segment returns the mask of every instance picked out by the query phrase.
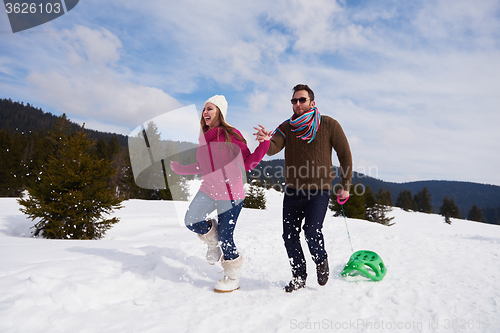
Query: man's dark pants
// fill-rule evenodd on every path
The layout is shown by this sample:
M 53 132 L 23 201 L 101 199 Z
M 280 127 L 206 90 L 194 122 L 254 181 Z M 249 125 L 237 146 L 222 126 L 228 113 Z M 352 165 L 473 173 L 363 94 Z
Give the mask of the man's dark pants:
M 300 277 L 304 279 L 307 277 L 306 268 L 306 263 L 300 240 L 300 233 L 302 221 L 305 220 L 303 227 L 305 238 L 314 262 L 318 264 L 324 261 L 327 257 L 322 231 L 323 223 L 328 207 L 330 196 L 330 190 L 312 190 L 308 191 L 297 189 L 285 188 L 285 193 L 283 207 L 283 239 L 292 269 L 292 273 L 294 277 Z

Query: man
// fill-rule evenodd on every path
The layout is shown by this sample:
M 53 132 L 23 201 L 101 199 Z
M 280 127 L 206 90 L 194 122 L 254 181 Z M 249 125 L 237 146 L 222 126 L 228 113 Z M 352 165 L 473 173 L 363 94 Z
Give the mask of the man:
M 329 116 L 321 115 L 315 105 L 314 93 L 307 85 L 299 84 L 293 88 L 293 95 L 291 100 L 293 107 L 293 116 L 281 124 L 274 132 L 267 155 L 271 156 L 285 148 L 285 173 L 286 183 L 283 207 L 283 239 L 292 269 L 292 281 L 284 288 L 286 292 L 292 292 L 305 287 L 306 277 L 306 263 L 300 242 L 300 231 L 303 219 L 305 220 L 303 228 L 305 236 L 312 258 L 316 265 L 318 283 L 322 286 L 327 283 L 329 275 L 328 260 L 322 232 L 324 218 L 328 207 L 331 191 L 339 186 L 337 193 L 342 200 L 349 196 L 350 183 L 352 176 L 352 158 L 350 148 L 346 137 L 340 124 Z M 340 170 L 341 184 L 333 186 L 332 182 L 335 177 L 335 172 L 332 163 L 332 149 L 334 149 L 340 162 Z

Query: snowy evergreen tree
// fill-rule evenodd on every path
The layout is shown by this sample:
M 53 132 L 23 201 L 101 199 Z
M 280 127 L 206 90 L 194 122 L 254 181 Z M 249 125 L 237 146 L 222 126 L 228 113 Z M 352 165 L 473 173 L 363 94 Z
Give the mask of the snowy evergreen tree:
M 426 187 L 423 188 L 423 189 L 414 196 L 414 201 L 416 206 L 416 210 L 420 212 L 429 213 L 433 212 L 432 211 L 431 199 L 431 195 Z
M 265 209 L 266 207 L 266 201 L 265 197 L 264 190 L 262 187 L 255 185 L 250 185 L 248 188 L 248 192 L 247 192 L 243 203 L 243 207 L 248 208 L 261 209 Z
M 364 199 L 364 204 L 366 209 L 371 208 L 373 208 L 377 202 L 374 194 L 370 186 L 366 186 L 363 194 L 365 201 Z
M 483 222 L 482 221 L 483 218 L 481 210 L 474 204 L 470 211 L 469 211 L 467 219 L 471 221 Z
M 385 192 L 381 189 L 375 196 L 370 186 L 366 186 L 362 194 L 352 193 L 347 202 L 343 206 L 346 217 L 366 220 L 382 224 L 388 226 L 395 224 L 390 222 L 394 218 L 385 216 L 391 209 L 387 204 L 387 202 L 392 202 L 389 191 Z M 332 194 L 329 208 L 334 211 L 334 216 L 342 216 L 342 206 L 338 204 L 336 195 Z
M 406 211 L 412 210 L 416 210 L 416 205 L 411 193 L 411 191 L 406 190 L 402 190 L 399 194 L 396 200 L 396 206 L 401 208 Z
M 388 226 L 394 225 L 393 221 L 391 224 L 391 221 L 395 218 L 393 217 L 387 217 L 386 214 L 391 211 L 391 208 L 387 206 L 376 203 L 373 207 L 367 209 L 367 220 Z
M 454 201 L 454 198 L 448 199 L 446 195 L 440 208 L 440 214 L 444 216 L 445 217 L 445 221 L 446 223 L 451 224 L 451 218 L 460 218 L 460 215 L 459 210 L 457 206 Z
M 21 211 L 29 216 L 33 221 L 37 220 L 34 235 L 52 239 L 101 239 L 107 230 L 120 220 L 116 217 L 105 219 L 104 215 L 112 213 L 114 209 L 122 208 L 120 204 L 123 198 L 117 195 L 114 188 L 109 187 L 109 181 L 116 171 L 109 161 L 97 158 L 91 151 L 96 142 L 91 140 L 83 130 L 68 137 L 65 133 L 67 121 L 64 116 L 55 126 L 55 130 L 51 131 L 54 153 L 46 164 L 41 167 L 37 174 L 37 180 L 27 188 L 29 195 L 19 200 Z
M 395 218 L 393 217 L 388 217 L 385 215 L 393 209 L 390 206 L 385 204 L 390 200 L 390 191 L 384 192 L 381 188 L 375 196 L 375 204 L 371 207 L 367 207 L 366 216 L 367 214 L 367 220 L 389 226 L 395 224 L 391 221 Z
M 24 173 L 20 162 L 22 153 L 22 144 L 20 143 L 21 135 L 17 133 L 12 136 L 7 130 L 3 129 L 0 132 L 0 196 L 19 196 L 23 188 L 21 181 Z
M 374 205 L 373 193 L 370 189 L 371 196 L 369 193 L 367 196 L 363 195 L 367 192 L 365 192 L 362 194 L 351 193 L 351 194 L 348 200 L 343 206 L 344 212 L 347 218 L 351 218 L 362 219 L 366 219 L 366 200 L 368 197 L 369 205 L 373 198 L 373 203 Z M 342 216 L 342 207 L 337 201 L 337 197 L 336 193 L 331 195 L 331 202 L 329 208 L 334 211 L 334 216 Z
M 392 207 L 393 205 L 392 197 L 390 191 L 388 190 L 384 191 L 383 189 L 379 189 L 379 191 L 377 195 L 376 193 L 376 198 L 378 203 L 383 205 Z

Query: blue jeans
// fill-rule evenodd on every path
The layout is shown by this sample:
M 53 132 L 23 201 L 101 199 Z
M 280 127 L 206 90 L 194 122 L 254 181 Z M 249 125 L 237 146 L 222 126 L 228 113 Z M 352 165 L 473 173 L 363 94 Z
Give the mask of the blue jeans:
M 202 191 L 198 191 L 195 197 L 191 203 L 185 215 L 185 223 L 188 229 L 199 234 L 205 234 L 210 230 L 210 226 L 206 220 L 209 214 L 216 210 L 218 215 L 218 238 L 225 260 L 232 260 L 238 258 L 238 253 L 233 238 L 235 226 L 243 205 L 243 200 L 216 200 L 211 198 Z
M 286 188 L 283 205 L 283 239 L 292 269 L 292 273 L 294 277 L 301 277 L 305 279 L 307 277 L 306 268 L 306 263 L 300 240 L 300 234 L 302 222 L 305 219 L 303 227 L 305 238 L 314 262 L 318 264 L 327 258 L 322 230 L 324 220 L 328 206 L 330 197 L 330 191 L 326 190 L 305 191 Z

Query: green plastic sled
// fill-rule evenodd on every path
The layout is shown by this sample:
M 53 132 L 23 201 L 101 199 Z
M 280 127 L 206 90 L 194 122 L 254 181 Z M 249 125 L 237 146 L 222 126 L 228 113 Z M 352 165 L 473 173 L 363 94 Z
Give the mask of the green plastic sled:
M 341 274 L 343 276 L 352 275 L 355 273 L 360 272 L 365 276 L 375 281 L 381 281 L 386 274 L 386 268 L 381 258 L 375 252 L 366 250 L 362 250 L 354 253 L 350 258 L 348 262 L 344 268 Z

